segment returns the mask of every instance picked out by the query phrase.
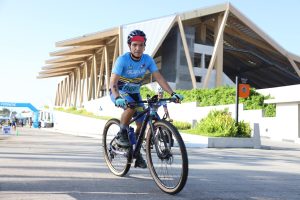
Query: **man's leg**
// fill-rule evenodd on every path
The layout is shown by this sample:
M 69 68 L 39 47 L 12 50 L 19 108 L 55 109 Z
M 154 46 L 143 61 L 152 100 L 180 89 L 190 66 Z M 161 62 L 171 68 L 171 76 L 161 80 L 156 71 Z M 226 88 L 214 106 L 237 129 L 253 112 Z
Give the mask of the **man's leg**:
M 127 125 L 128 127 L 130 120 L 131 120 L 133 115 L 134 115 L 135 111 L 134 109 L 130 108 L 126 108 L 122 114 L 121 117 L 120 123 L 124 125 Z
M 141 153 L 139 153 L 136 158 L 135 165 L 135 167 L 143 168 L 147 168 L 147 166 L 146 162 L 143 158 Z M 136 138 L 138 138 L 138 134 L 139 135 L 142 123 L 140 122 L 136 122 L 136 127 L 137 125 L 136 132 Z
M 132 117 L 135 112 L 135 110 L 130 108 L 126 108 L 128 109 L 125 109 L 121 116 L 120 125 L 120 130 L 118 134 L 116 142 L 118 146 L 125 147 L 131 146 L 130 145 L 128 138 L 128 129 L 129 123 Z
M 139 134 L 141 129 L 142 123 L 140 122 L 136 122 L 136 129 L 135 131 L 137 138 Z

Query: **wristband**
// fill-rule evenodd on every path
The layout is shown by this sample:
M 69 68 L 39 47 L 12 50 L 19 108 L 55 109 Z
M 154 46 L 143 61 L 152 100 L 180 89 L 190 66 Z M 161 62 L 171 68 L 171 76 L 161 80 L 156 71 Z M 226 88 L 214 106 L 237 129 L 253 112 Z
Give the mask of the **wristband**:
M 122 98 L 121 96 L 118 96 L 114 99 L 116 100 Z

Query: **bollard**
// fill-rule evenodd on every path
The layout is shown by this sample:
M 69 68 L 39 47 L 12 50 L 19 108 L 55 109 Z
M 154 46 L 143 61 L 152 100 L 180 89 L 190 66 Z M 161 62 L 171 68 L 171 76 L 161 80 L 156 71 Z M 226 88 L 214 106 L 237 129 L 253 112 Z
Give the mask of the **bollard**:
M 254 147 L 256 149 L 260 149 L 261 147 L 261 141 L 260 136 L 259 123 L 254 123 L 253 137 Z

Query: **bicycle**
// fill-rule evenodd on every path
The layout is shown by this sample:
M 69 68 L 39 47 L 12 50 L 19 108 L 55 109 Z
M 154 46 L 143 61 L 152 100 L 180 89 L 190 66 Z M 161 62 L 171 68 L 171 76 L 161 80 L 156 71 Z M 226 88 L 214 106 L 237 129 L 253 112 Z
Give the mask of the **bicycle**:
M 144 139 L 146 142 L 145 146 L 147 163 L 150 173 L 158 187 L 164 192 L 170 194 L 175 194 L 181 191 L 185 186 L 188 176 L 188 157 L 185 145 L 180 134 L 175 126 L 169 122 L 159 118 L 157 111 L 160 106 L 161 102 L 174 102 L 173 98 L 158 99 L 156 94 L 153 97 L 136 103 L 144 103 L 148 106 L 144 110 L 130 121 L 130 124 L 145 114 L 145 115 L 140 132 L 135 144 L 129 136 L 129 140 L 131 144 L 129 148 L 119 148 L 115 142 L 116 136 L 119 130 L 120 121 L 117 119 L 109 119 L 105 126 L 103 133 L 103 146 L 105 162 L 112 173 L 118 176 L 125 176 L 129 170 L 134 159 L 140 152 Z

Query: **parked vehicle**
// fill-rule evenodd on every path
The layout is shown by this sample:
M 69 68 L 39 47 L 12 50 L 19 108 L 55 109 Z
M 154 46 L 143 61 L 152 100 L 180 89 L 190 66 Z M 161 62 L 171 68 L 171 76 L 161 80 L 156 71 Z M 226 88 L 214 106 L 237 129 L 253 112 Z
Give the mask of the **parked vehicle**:
M 40 127 L 45 128 L 47 128 L 54 127 L 53 112 L 49 110 L 40 110 L 39 113 L 39 118 L 38 118 L 40 125 Z

